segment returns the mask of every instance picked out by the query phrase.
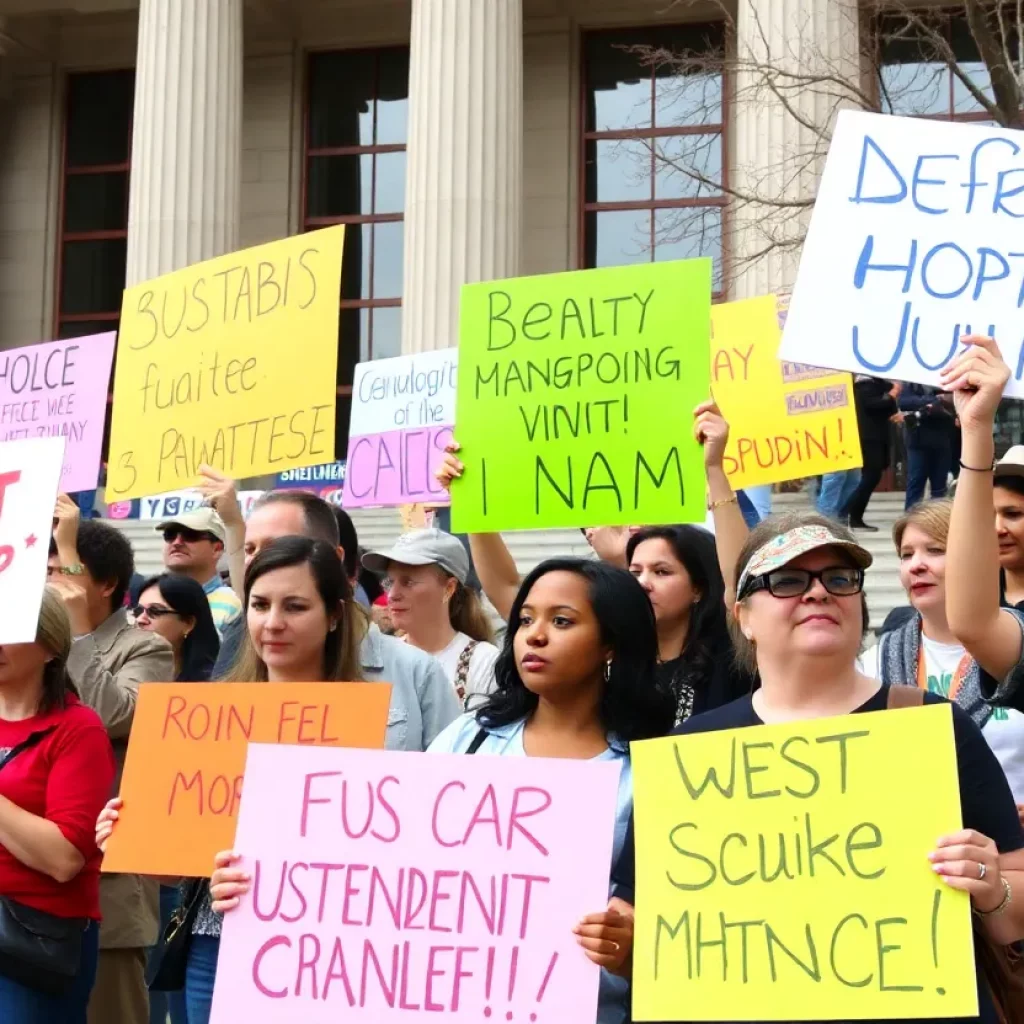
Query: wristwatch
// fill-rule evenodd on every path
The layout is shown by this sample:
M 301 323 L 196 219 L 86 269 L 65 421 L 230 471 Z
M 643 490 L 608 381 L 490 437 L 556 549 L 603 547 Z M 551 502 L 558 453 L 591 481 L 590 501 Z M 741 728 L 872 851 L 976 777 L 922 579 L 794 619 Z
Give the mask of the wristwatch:
M 58 572 L 62 575 L 69 576 L 81 576 L 85 574 L 84 566 L 79 563 L 71 566 L 61 566 Z

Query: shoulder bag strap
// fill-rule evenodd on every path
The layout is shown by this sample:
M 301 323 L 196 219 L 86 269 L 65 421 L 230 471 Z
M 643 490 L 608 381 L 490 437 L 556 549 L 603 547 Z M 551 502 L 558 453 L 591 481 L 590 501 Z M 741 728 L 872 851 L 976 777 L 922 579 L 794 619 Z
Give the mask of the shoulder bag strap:
M 924 702 L 924 691 L 916 686 L 900 685 L 891 685 L 888 690 L 887 709 L 891 710 L 923 706 Z
M 42 730 L 32 733 L 24 740 L 9 750 L 0 761 L 0 770 L 4 767 L 17 756 L 37 745 L 44 739 L 56 731 L 57 726 L 55 725 Z
M 480 728 L 470 745 L 465 752 L 468 755 L 475 754 L 486 740 L 488 733 L 486 729 Z

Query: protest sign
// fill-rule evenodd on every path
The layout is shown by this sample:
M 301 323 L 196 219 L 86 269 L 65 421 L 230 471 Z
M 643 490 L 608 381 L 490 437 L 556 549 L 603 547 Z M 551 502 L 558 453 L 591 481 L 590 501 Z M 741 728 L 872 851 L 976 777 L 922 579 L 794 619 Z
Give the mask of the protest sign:
M 452 530 L 462 532 L 704 521 L 705 481 L 701 448 L 693 438 L 693 408 L 708 397 L 711 260 L 700 259 L 555 274 L 463 286 L 461 299 L 457 431 L 465 473 L 453 487 Z
M 0 610 L 0 644 L 31 643 L 35 641 L 43 590 L 46 583 L 46 566 L 54 512 L 65 453 L 65 438 L 59 435 L 0 443 Z
M 188 489 L 159 495 L 150 496 L 126 502 L 116 502 L 107 506 L 106 517 L 113 520 L 137 519 L 142 520 L 161 520 L 184 514 L 203 505 L 207 500 L 199 490 Z M 241 491 L 236 494 L 243 517 L 247 519 L 255 502 L 266 492 L 260 491 Z
M 302 1020 L 307 1024 L 335 1024 L 340 1020 L 381 1024 L 435 1014 L 447 1021 L 477 1024 L 485 1019 L 556 1024 L 594 1024 L 599 973 L 577 944 L 572 929 L 583 915 L 606 909 L 619 770 L 617 763 L 514 757 L 478 757 L 468 771 L 465 756 L 254 746 L 250 748 L 236 847 L 253 879 L 252 893 L 224 920 L 211 1022 Z
M 449 504 L 448 493 L 433 476 L 451 439 L 454 420 L 458 349 L 446 349 L 358 364 L 355 370 L 344 498 L 344 507 L 389 506 L 428 501 L 432 504 Z
M 340 281 L 344 227 L 339 226 L 278 241 L 210 260 L 125 290 L 118 342 L 106 501 L 115 502 L 195 485 L 204 462 L 238 479 L 329 461 L 334 455 L 334 440 Z
M 723 465 L 734 489 L 802 478 L 860 466 L 862 461 L 851 375 L 778 360 L 781 325 L 785 313 L 773 295 L 711 306 L 712 343 L 711 374 L 713 395 L 731 428 Z
M 99 475 L 107 396 L 116 332 L 41 344 L 0 352 L 0 442 L 39 437 L 63 436 L 66 440 L 60 490 L 66 492 L 88 491 L 96 487 Z
M 103 861 L 104 871 L 204 877 L 211 873 L 214 854 L 233 845 L 248 742 L 359 747 L 383 747 L 390 699 L 390 684 L 348 683 L 253 683 L 169 684 L 141 685 L 131 733 L 120 794 L 125 804 Z
M 950 705 L 942 705 L 683 736 L 631 745 L 635 791 L 637 917 L 634 954 L 634 1021 L 886 1019 L 973 1016 L 978 1012 L 969 900 L 935 876 L 928 857 L 939 837 L 961 829 L 957 767 Z M 927 799 L 922 799 L 921 778 L 901 769 L 908 749 L 927 767 Z
M 845 110 L 839 114 L 804 247 L 780 354 L 781 359 L 937 386 L 940 370 L 963 349 L 960 338 L 971 333 L 994 335 L 1013 373 L 1005 394 L 1024 398 L 1024 352 L 1020 310 L 1024 300 L 1024 254 L 1020 242 L 1020 225 L 1024 210 L 1024 133 L 1007 129 Z

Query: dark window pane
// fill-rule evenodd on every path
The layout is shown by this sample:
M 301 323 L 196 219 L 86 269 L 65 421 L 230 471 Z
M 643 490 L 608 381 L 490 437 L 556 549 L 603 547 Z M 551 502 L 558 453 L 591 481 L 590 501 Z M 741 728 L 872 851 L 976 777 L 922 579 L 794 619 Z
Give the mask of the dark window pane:
M 654 139 L 656 153 L 654 193 L 656 200 L 704 198 L 721 195 L 722 169 L 722 136 L 718 133 L 703 135 L 680 135 Z
M 307 190 L 307 217 L 333 217 L 351 215 L 369 215 L 372 211 L 372 188 L 373 156 L 314 156 L 309 159 Z
M 354 377 L 354 368 L 356 364 L 369 358 L 369 312 L 368 308 L 351 307 L 340 310 L 338 369 L 337 383 L 343 386 L 352 384 Z
M 939 57 L 929 28 L 921 28 L 901 16 L 880 19 L 878 28 L 881 59 L 879 71 L 879 89 L 882 112 L 911 116 L 948 114 L 950 104 L 950 74 L 946 62 Z M 937 22 L 935 27 L 940 31 L 945 31 Z
M 134 91 L 134 71 L 121 71 L 70 75 L 68 80 L 67 135 L 67 165 L 74 167 L 128 162 L 130 154 L 130 131 L 132 119 Z
M 372 309 L 373 326 L 372 341 L 372 358 L 377 359 L 401 355 L 401 307 L 386 307 Z
M 374 213 L 399 213 L 404 211 L 405 190 L 406 152 L 380 153 L 375 157 L 376 163 L 375 171 L 376 175 Z
M 376 140 L 377 144 L 405 144 L 407 140 L 409 58 L 408 49 L 381 51 L 379 57 L 379 75 Z
M 652 194 L 652 174 L 651 143 L 647 140 L 587 140 L 586 202 L 621 202 L 650 201 Z
M 102 321 L 82 321 L 62 322 L 58 329 L 58 338 L 62 339 L 82 337 L 117 330 L 118 320 L 104 320 Z
M 373 290 L 373 297 L 378 299 L 401 298 L 403 286 L 404 224 L 400 222 L 386 222 L 374 225 Z
M 376 85 L 376 54 L 364 51 L 311 54 L 309 66 L 309 144 L 310 148 L 368 145 L 373 143 L 373 102 Z
M 711 257 L 713 261 L 713 291 L 722 290 L 722 220 L 720 207 L 686 207 L 686 208 L 656 210 L 654 215 L 655 245 L 654 258 L 658 261 L 666 261 L 686 259 L 702 256 Z
M 719 61 L 725 50 L 724 26 L 719 24 L 672 27 L 654 32 L 651 45 L 672 56 L 654 67 L 654 122 L 657 127 L 673 127 L 721 123 L 723 119 L 722 96 L 723 92 Z
M 71 174 L 66 177 L 64 227 L 66 232 L 82 232 L 106 230 L 123 230 L 127 228 L 128 174 L 123 172 L 99 174 Z
M 586 214 L 587 256 L 586 267 L 605 267 L 650 262 L 652 258 L 651 247 L 651 212 L 646 210 L 633 211 L 606 211 Z
M 617 130 L 646 127 L 651 124 L 652 70 L 643 64 L 637 54 L 629 51 L 628 47 L 648 43 L 645 34 L 632 32 L 610 33 L 592 33 L 586 37 L 586 130 L 591 131 Z
M 125 282 L 126 258 L 126 239 L 79 241 L 64 243 L 60 311 L 63 314 L 78 314 L 119 311 Z
M 349 300 L 370 299 L 369 289 L 371 258 L 371 224 L 346 224 L 345 229 L 345 237 L 343 253 L 342 278 L 342 298 Z
M 351 396 L 343 395 L 337 397 L 336 414 L 335 445 L 335 459 L 345 459 L 347 454 L 352 401 Z

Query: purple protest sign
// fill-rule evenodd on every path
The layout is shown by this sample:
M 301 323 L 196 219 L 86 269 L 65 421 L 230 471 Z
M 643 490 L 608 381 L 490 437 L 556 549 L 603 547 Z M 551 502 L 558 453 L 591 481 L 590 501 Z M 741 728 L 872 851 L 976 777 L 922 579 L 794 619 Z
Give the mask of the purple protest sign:
M 581 916 L 603 910 L 607 903 L 619 768 L 616 763 L 515 757 L 477 757 L 469 770 L 464 756 L 250 744 L 235 846 L 253 880 L 252 892 L 224 919 L 211 1024 L 300 1021 L 304 1024 L 407 1021 L 420 1014 L 459 1024 L 514 1021 L 520 1024 L 594 1024 L 600 970 L 587 959 L 571 931 Z
M 74 492 L 94 489 L 98 483 L 107 395 L 116 333 L 101 334 L 46 343 L 0 352 L 0 441 L 51 436 L 64 436 L 66 443 L 60 491 Z

